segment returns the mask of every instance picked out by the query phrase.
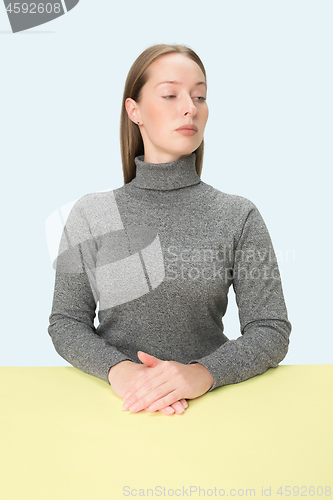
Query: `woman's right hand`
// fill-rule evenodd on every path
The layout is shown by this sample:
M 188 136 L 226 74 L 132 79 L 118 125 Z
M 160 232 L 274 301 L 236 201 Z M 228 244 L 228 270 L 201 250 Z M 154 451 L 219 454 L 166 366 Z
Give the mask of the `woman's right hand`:
M 108 374 L 108 379 L 114 392 L 123 399 L 129 386 L 133 383 L 133 379 L 135 379 L 144 372 L 150 368 L 142 364 L 135 363 L 129 360 L 124 360 L 111 367 Z M 182 399 L 169 406 L 158 410 L 167 415 L 178 414 L 182 414 L 188 406 L 186 399 Z

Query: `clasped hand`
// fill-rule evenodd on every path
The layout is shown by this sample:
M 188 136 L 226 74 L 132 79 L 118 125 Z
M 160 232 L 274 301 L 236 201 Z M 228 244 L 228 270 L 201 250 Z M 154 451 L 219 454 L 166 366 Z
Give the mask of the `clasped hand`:
M 116 370 L 111 369 L 109 378 L 111 386 L 115 393 L 125 399 L 123 409 L 138 412 L 144 409 L 150 412 L 161 411 L 167 414 L 173 413 L 173 409 L 179 408 L 180 404 L 186 407 L 185 398 L 192 399 L 199 397 L 208 391 L 213 384 L 214 380 L 208 369 L 198 363 L 187 365 L 174 361 L 165 361 L 138 350 L 138 357 L 143 365 L 130 362 L 121 362 Z

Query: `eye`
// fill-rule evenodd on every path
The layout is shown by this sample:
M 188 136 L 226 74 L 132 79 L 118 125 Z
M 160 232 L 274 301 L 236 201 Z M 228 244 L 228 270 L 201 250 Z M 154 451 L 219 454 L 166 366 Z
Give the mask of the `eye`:
M 193 99 L 197 99 L 198 101 L 202 101 L 202 102 L 206 101 L 206 97 L 200 96 L 196 96 L 198 97 L 194 97 Z M 165 95 L 167 96 L 163 96 L 163 98 L 169 99 L 177 97 L 174 95 Z

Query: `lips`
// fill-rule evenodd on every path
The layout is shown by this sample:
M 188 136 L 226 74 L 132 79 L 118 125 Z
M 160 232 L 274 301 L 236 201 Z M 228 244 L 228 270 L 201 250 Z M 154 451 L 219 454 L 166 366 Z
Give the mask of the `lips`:
M 198 132 L 198 128 L 195 125 L 191 124 L 187 124 L 182 126 L 175 130 L 178 130 L 176 131 L 185 130 L 191 130 L 195 132 Z

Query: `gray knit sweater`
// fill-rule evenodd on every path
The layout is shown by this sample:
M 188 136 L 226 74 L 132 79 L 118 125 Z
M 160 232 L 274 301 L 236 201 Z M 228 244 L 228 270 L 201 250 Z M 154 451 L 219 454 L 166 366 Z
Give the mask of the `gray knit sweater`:
M 144 162 L 144 156 L 135 157 L 136 178 L 116 190 L 86 194 L 75 203 L 67 219 L 55 264 L 56 272 L 53 302 L 48 331 L 57 352 L 72 365 L 83 371 L 106 381 L 110 367 L 125 359 L 140 363 L 136 352 L 141 350 L 164 360 L 172 360 L 186 364 L 199 362 L 208 369 L 215 381 L 209 391 L 218 387 L 243 381 L 276 366 L 287 354 L 291 325 L 288 320 L 277 262 L 268 231 L 256 206 L 246 198 L 224 193 L 201 181 L 195 169 L 195 152 L 189 157 L 168 163 L 154 164 Z M 230 284 L 234 289 L 239 312 L 241 336 L 230 341 L 224 333 L 222 318 L 226 311 Z M 99 327 L 93 325 L 97 308 Z

